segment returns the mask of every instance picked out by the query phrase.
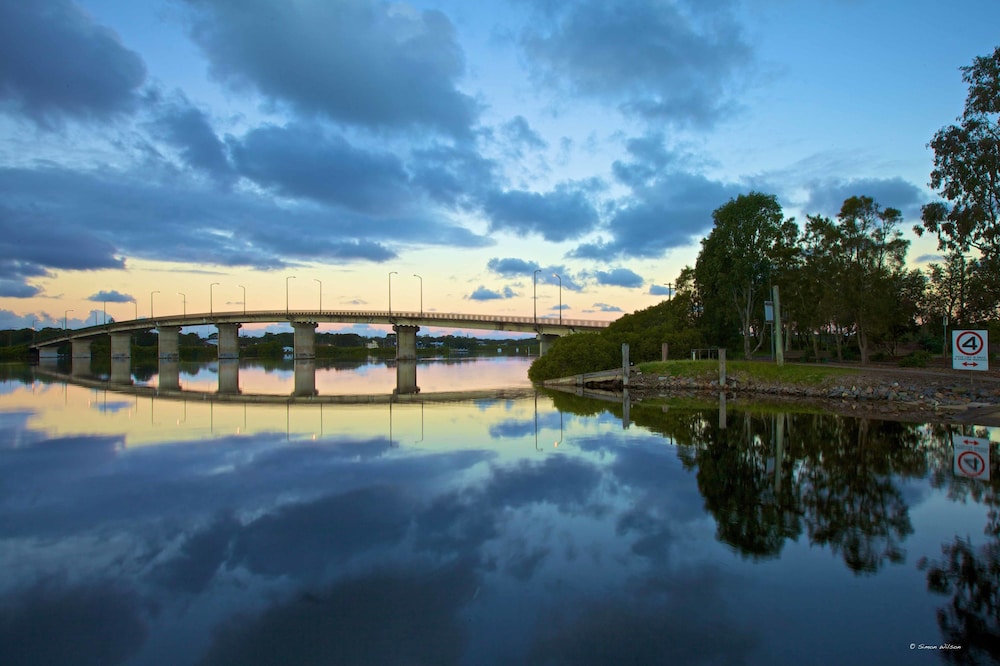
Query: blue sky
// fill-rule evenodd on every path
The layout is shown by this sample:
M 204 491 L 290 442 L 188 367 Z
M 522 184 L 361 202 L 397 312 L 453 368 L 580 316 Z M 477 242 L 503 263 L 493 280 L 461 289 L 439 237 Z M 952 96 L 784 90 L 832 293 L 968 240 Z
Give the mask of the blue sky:
M 767 0 L 660 1 L 538 0 L 372 2 L 365 0 L 0 0 L 0 327 L 92 322 L 105 311 L 119 319 L 165 312 L 283 308 L 367 309 L 386 309 L 390 288 L 394 309 L 529 314 L 575 318 L 608 319 L 659 302 L 682 266 L 693 263 L 714 209 L 740 193 L 756 190 L 777 194 L 787 216 L 834 215 L 845 197 L 862 193 L 903 211 L 908 231 L 933 195 L 926 187 L 933 158 L 927 141 L 960 113 L 966 92 L 958 69 L 1000 45 L 1000 3 L 981 1 Z M 924 239 L 910 249 L 915 264 L 935 253 L 934 242 Z

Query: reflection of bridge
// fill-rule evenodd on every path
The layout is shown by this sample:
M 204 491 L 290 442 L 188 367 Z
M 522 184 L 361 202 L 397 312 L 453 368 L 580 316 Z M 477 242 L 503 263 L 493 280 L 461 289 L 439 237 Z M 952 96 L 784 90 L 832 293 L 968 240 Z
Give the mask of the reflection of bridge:
M 158 354 L 160 359 L 177 359 L 179 355 L 179 334 L 182 327 L 213 325 L 218 328 L 218 359 L 235 359 L 239 357 L 239 329 L 243 324 L 287 322 L 292 325 L 294 336 L 294 359 L 315 359 L 315 330 L 320 323 L 345 323 L 379 325 L 391 325 L 397 336 L 397 359 L 406 360 L 416 358 L 416 335 L 421 326 L 425 326 L 535 333 L 540 343 L 540 354 L 544 354 L 555 338 L 574 332 L 597 331 L 607 327 L 611 322 L 599 321 L 430 312 L 349 311 L 279 311 L 227 312 L 175 315 L 123 321 L 65 331 L 63 335 L 33 344 L 42 359 L 56 357 L 59 345 L 71 343 L 73 358 L 90 358 L 93 339 L 110 334 L 112 359 L 130 359 L 131 334 L 155 329 L 158 334 Z

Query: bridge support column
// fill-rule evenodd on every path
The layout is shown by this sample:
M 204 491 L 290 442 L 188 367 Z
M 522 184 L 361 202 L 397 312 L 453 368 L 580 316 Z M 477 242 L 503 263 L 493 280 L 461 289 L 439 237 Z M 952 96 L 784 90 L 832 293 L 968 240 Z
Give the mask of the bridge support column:
M 240 394 L 239 381 L 239 360 L 235 358 L 225 358 L 221 357 L 221 333 L 220 336 L 220 357 L 218 363 L 218 393 L 223 394 Z
M 554 342 L 559 336 L 551 334 L 545 334 L 539 333 L 537 337 L 539 341 L 539 356 L 545 355 L 549 350 Z
M 414 394 L 419 392 L 419 388 L 417 385 L 417 372 L 415 359 L 397 361 L 396 365 L 397 383 L 394 393 L 399 394 Z
M 38 351 L 39 353 L 39 362 L 46 365 L 55 364 L 58 360 L 58 346 L 48 346 L 46 347 L 39 347 Z
M 110 333 L 111 351 L 111 360 L 129 360 L 131 356 L 131 340 L 132 338 L 130 333 Z
M 72 355 L 72 359 L 85 359 L 89 360 L 91 357 L 91 347 L 92 341 L 89 339 L 75 339 L 71 341 Z
M 292 325 L 294 333 L 293 341 L 294 353 L 294 359 L 315 359 L 315 331 L 318 326 L 317 322 L 293 322 Z
M 397 335 L 397 345 L 396 360 L 416 360 L 416 336 L 420 326 L 406 325 L 393 325 L 393 330 Z
M 111 367 L 110 382 L 115 385 L 123 386 L 132 385 L 133 383 L 131 372 L 131 362 L 129 358 L 116 358 L 112 357 L 111 362 Z
M 180 391 L 179 372 L 179 361 L 175 358 L 160 358 L 158 365 L 158 379 L 157 383 L 159 391 Z
M 315 360 L 309 359 L 294 361 L 294 383 L 293 396 L 300 397 L 311 397 L 317 395 L 316 386 L 316 365 Z
M 158 355 L 159 359 L 168 359 L 175 360 L 179 359 L 179 338 L 180 326 L 161 326 L 157 327 L 158 337 Z
M 218 329 L 218 360 L 239 358 L 239 336 L 238 332 L 241 327 L 240 323 L 221 323 L 216 325 Z

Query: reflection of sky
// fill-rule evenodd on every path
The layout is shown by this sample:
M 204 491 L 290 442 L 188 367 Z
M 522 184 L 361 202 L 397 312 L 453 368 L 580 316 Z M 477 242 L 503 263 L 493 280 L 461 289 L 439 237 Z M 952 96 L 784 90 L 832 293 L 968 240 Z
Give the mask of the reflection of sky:
M 895 480 L 914 524 L 905 562 L 861 577 L 827 549 L 811 545 L 806 535 L 785 543 L 778 556 L 756 562 L 717 540 L 715 518 L 706 512 L 699 470 L 683 463 L 694 454 L 635 424 L 627 430 L 608 411 L 596 418 L 556 412 L 547 396 L 538 398 L 539 438 L 549 444 L 536 451 L 534 399 L 392 405 L 339 406 L 205 405 L 138 399 L 114 409 L 120 398 L 76 387 L 39 397 L 26 389 L 0 399 L 0 589 L 0 663 L 89 663 L 129 663 L 133 664 L 490 663 L 913 663 L 908 643 L 939 641 L 934 612 L 945 600 L 927 595 L 925 578 L 913 565 L 920 555 L 936 556 L 957 531 L 980 536 L 986 509 L 974 501 L 955 502 L 923 479 Z

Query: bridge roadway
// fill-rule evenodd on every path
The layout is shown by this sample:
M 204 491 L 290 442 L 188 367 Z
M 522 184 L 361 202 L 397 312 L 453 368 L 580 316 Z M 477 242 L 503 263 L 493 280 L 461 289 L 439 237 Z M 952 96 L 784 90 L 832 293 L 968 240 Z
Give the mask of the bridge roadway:
M 158 354 L 161 359 L 177 358 L 179 353 L 179 332 L 183 327 L 213 325 L 218 327 L 218 354 L 220 359 L 239 358 L 238 330 L 243 324 L 286 322 L 291 323 L 294 334 L 294 358 L 299 359 L 315 358 L 315 330 L 320 323 L 356 323 L 376 325 L 391 325 L 397 334 L 397 359 L 406 360 L 416 357 L 416 332 L 424 326 L 535 333 L 540 342 L 540 354 L 544 354 L 555 338 L 575 332 L 599 331 L 610 325 L 607 321 L 509 316 L 429 312 L 301 310 L 268 310 L 264 311 L 218 312 L 163 316 L 113 322 L 66 331 L 63 335 L 33 344 L 42 359 L 56 356 L 58 346 L 71 342 L 73 358 L 90 358 L 90 345 L 93 340 L 104 335 L 111 335 L 111 354 L 113 359 L 131 358 L 131 337 L 133 333 L 155 329 L 158 333 Z

